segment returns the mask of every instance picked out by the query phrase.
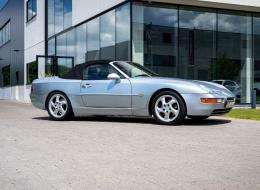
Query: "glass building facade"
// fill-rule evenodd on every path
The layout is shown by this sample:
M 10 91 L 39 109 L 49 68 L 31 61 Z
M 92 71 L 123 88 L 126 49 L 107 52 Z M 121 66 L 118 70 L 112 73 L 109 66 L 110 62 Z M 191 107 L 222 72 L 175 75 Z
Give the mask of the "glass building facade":
M 143 65 L 163 76 L 199 80 L 214 81 L 227 87 L 236 95 L 238 103 L 251 103 L 251 91 L 255 87 L 260 89 L 260 15 L 248 12 L 234 11 L 167 4 L 139 2 L 130 2 L 122 4 L 102 14 L 74 27 L 71 27 L 65 32 L 59 32 L 62 30 L 71 24 L 71 13 L 55 13 L 60 10 L 55 5 L 56 1 L 62 1 L 63 4 L 69 1 L 55 0 L 48 0 L 54 2 L 50 8 L 51 16 L 48 27 L 48 55 L 73 57 L 75 65 L 86 61 L 102 59 L 121 60 L 130 60 Z M 56 26 L 55 19 L 66 19 L 68 22 L 63 21 L 63 26 Z M 66 60 L 57 63 L 66 67 Z M 63 18 L 56 16 L 64 14 Z M 67 7 L 71 7 L 70 2 Z M 60 33 L 56 35 L 57 31 Z

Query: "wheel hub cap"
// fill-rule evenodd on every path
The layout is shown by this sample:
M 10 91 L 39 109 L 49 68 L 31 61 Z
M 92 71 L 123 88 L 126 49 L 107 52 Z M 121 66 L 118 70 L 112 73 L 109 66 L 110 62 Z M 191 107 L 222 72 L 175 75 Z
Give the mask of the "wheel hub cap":
M 63 117 L 66 113 L 68 108 L 68 104 L 66 98 L 62 95 L 60 94 L 56 94 L 52 96 L 49 102 L 49 110 L 52 116 L 58 118 L 59 118 Z
M 174 97 L 171 95 L 163 95 L 156 101 L 155 108 L 155 112 L 157 117 L 161 120 L 165 122 L 169 122 L 173 121 L 178 117 L 179 113 L 179 104 L 175 97 Z

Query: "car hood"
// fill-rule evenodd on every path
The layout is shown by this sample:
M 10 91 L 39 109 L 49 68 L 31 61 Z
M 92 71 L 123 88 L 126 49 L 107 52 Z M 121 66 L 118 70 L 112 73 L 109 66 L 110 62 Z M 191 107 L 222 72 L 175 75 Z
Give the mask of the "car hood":
M 213 82 L 203 81 L 194 80 L 193 82 L 197 84 L 201 87 L 203 88 L 205 87 L 209 89 L 216 94 L 220 94 L 228 96 L 234 97 L 234 94 L 232 92 L 222 85 L 218 84 Z

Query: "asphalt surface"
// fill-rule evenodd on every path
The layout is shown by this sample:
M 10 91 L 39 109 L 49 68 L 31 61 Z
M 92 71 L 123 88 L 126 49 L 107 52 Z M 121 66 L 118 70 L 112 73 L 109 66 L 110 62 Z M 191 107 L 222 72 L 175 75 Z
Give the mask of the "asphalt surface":
M 181 126 L 163 126 L 155 124 L 152 120 L 143 119 L 111 118 L 96 117 L 76 118 L 71 121 L 61 122 L 50 121 L 45 111 L 34 108 L 29 104 L 16 103 L 7 101 L 0 101 L 0 190 L 18 189 L 25 190 L 39 190 L 58 189 L 63 190 L 76 189 L 93 190 L 97 189 L 108 190 L 122 190 L 126 189 L 139 190 L 162 190 L 167 189 L 180 190 L 260 190 L 260 122 L 216 117 L 197 123 L 187 119 Z

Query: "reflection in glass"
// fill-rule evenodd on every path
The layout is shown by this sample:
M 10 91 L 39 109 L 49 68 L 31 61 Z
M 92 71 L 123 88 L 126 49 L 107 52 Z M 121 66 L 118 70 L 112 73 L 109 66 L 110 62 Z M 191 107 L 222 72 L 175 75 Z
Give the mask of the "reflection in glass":
M 116 9 L 116 60 L 130 60 L 130 3 L 128 3 L 126 4 L 121 6 Z
M 69 27 L 72 25 L 72 0 L 48 0 L 48 37 L 49 37 L 60 32 Z
M 48 41 L 48 55 L 50 56 L 55 55 L 55 38 L 54 38 Z
M 97 18 L 93 20 L 88 22 L 87 27 L 87 43 L 88 41 L 87 50 L 87 56 L 86 56 L 88 61 L 93 60 L 98 60 L 99 58 L 99 51 L 100 47 L 99 38 L 99 18 Z
M 177 72 L 176 62 L 177 60 L 177 39 L 178 15 L 177 8 L 173 6 L 165 5 L 161 5 L 157 7 L 151 6 L 143 6 L 142 4 L 136 3 L 133 7 L 133 48 L 133 61 L 138 62 L 151 69 L 157 73 L 163 76 L 176 76 Z
M 101 23 L 100 30 L 100 38 L 101 54 L 101 59 L 109 59 L 114 60 L 115 58 L 115 10 L 113 10 L 105 14 L 100 17 L 100 25 Z
M 75 30 L 73 30 L 75 29 L 71 30 L 66 33 L 68 35 L 66 36 L 67 38 L 66 44 L 67 52 L 66 56 L 73 57 L 75 56 Z
M 58 36 L 57 35 L 57 39 L 56 44 L 57 42 L 56 46 L 57 44 L 56 51 L 57 51 L 56 54 L 58 56 L 66 56 L 67 52 L 66 43 L 66 33 L 63 34 Z
M 48 35 L 49 37 L 53 35 L 54 35 L 55 31 L 54 27 L 55 23 L 54 8 L 54 4 L 55 0 L 48 0 Z
M 70 58 L 59 58 L 57 59 L 58 67 L 58 76 L 62 76 L 68 73 L 73 67 L 73 60 Z
M 57 46 L 56 51 L 57 56 L 61 56 L 74 57 L 75 55 L 75 30 L 71 30 L 59 36 L 57 36 Z
M 216 25 L 216 14 L 213 10 L 207 9 L 198 8 L 190 7 L 180 7 L 179 14 L 179 73 L 179 77 L 188 79 L 207 80 L 213 80 L 215 71 L 214 70 L 215 49 Z
M 55 33 L 61 32 L 63 29 L 63 24 L 64 20 L 63 13 L 63 0 L 55 0 L 54 8 L 55 14 Z
M 83 24 L 76 28 L 76 51 L 75 64 L 77 64 L 84 63 L 86 59 L 86 55 L 87 41 L 87 34 L 86 36 L 87 31 L 86 24 Z
M 32 62 L 27 64 L 27 84 L 31 84 L 33 81 L 34 80 L 38 78 L 38 65 L 36 61 Z
M 260 90 L 260 15 L 255 15 L 253 19 L 254 33 L 254 45 L 253 43 L 254 51 L 254 88 L 256 88 Z M 260 93 L 258 90 L 257 93 L 257 103 L 260 103 Z
M 72 0 L 64 0 L 64 9 L 63 7 L 64 15 L 64 29 L 65 29 L 71 26 L 72 22 Z
M 218 15 L 218 19 L 217 54 L 217 58 L 215 67 L 216 71 L 215 70 L 216 79 L 221 79 L 235 81 L 239 87 L 234 89 L 229 89 L 234 93 L 236 97 L 238 102 L 243 103 L 251 103 L 252 69 L 252 36 L 252 24 L 250 15 L 244 14 L 244 15 L 231 12 L 221 11 Z M 228 88 L 230 86 L 225 86 Z

